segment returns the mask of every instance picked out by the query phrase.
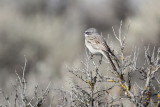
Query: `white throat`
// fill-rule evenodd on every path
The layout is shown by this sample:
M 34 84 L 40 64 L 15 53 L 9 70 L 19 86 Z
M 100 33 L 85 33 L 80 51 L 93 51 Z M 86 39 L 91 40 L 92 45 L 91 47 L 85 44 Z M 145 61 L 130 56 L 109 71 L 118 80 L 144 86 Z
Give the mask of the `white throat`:
M 85 34 L 85 38 L 86 37 L 90 35 Z

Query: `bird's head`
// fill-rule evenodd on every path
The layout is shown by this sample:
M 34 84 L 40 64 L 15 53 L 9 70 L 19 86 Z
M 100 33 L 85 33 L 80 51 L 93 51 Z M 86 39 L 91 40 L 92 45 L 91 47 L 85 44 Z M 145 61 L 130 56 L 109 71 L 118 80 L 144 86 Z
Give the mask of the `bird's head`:
M 97 30 L 94 28 L 90 28 L 86 30 L 84 34 L 86 36 L 95 35 L 93 34 L 98 34 Z

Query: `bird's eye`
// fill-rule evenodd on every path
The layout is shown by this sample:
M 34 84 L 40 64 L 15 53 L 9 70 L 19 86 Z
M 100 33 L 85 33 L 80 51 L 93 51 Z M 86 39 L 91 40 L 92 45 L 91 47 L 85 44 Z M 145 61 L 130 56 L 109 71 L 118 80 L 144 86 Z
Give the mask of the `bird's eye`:
M 91 33 L 89 32 L 85 32 L 85 34 L 89 35 Z

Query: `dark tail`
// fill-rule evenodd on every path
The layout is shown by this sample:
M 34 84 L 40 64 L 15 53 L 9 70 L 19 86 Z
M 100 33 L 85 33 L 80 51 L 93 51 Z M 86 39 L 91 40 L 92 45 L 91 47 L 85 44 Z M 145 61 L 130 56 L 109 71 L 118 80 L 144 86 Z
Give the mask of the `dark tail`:
M 117 69 L 110 56 L 108 52 L 104 51 L 102 51 L 103 56 L 107 59 L 108 59 L 112 66 L 113 70 L 117 71 Z

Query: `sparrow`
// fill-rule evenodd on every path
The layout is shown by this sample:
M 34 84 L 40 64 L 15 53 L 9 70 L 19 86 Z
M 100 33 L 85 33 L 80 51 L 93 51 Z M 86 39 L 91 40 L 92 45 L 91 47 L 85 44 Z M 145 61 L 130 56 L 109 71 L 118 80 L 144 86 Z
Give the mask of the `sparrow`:
M 86 30 L 84 34 L 85 38 L 85 44 L 88 49 L 89 50 L 91 54 L 91 59 L 93 56 L 94 55 L 101 55 L 101 59 L 103 55 L 106 59 L 108 59 L 112 66 L 113 70 L 117 71 L 117 69 L 114 63 L 111 58 L 111 57 L 116 58 L 115 54 L 113 53 L 108 45 L 104 39 L 102 35 L 99 34 L 95 28 L 90 28 Z

